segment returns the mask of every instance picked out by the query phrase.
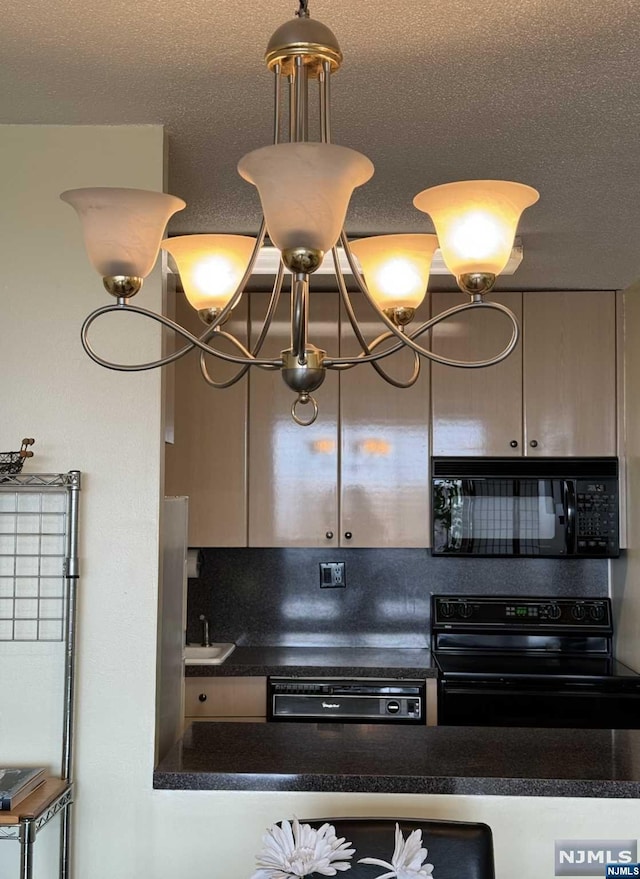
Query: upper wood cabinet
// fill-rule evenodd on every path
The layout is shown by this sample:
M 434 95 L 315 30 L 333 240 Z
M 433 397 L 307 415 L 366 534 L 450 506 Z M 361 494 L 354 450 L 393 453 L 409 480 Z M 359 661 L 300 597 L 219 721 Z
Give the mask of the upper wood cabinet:
M 322 386 L 315 393 L 319 408 L 318 420 L 309 428 L 294 424 L 289 413 L 295 396 L 275 373 L 253 369 L 250 381 L 249 429 L 249 546 L 338 546 L 377 547 L 426 546 L 429 532 L 428 455 L 429 372 L 424 363 L 418 383 L 410 389 L 393 389 L 367 364 L 339 372 L 329 370 Z M 360 353 L 346 315 L 341 315 L 338 294 L 311 293 L 311 340 L 321 348 L 346 355 Z M 276 316 L 275 336 L 263 353 L 271 357 L 290 345 L 290 317 L 288 299 L 284 298 Z M 367 338 L 374 338 L 382 329 L 371 308 L 359 296 L 352 299 Z M 401 351 L 384 361 L 385 369 L 400 380 L 411 375 L 414 358 Z M 256 338 L 267 306 L 267 294 L 251 294 L 251 334 Z
M 246 485 L 247 423 L 246 419 L 248 387 L 246 375 L 237 385 L 221 390 L 210 387 L 201 377 L 198 352 L 193 351 L 175 363 L 175 385 L 174 398 L 175 442 L 165 444 L 165 495 L 187 495 L 189 499 L 188 537 L 190 546 L 247 546 L 247 500 Z M 199 336 L 205 327 L 180 291 L 176 303 L 176 321 Z M 246 343 L 248 331 L 247 305 L 244 296 L 226 327 Z M 238 369 L 232 365 L 208 358 L 210 372 L 215 380 L 227 380 Z M 229 345 L 227 351 L 238 353 Z
M 524 424 L 525 454 L 551 456 L 583 456 L 616 455 L 616 337 L 615 292 L 583 292 L 546 293 L 523 293 L 524 319 L 524 342 L 523 346 L 525 419 Z
M 340 538 L 342 544 L 360 547 L 426 547 L 429 540 L 429 364 L 423 360 L 419 378 L 411 388 L 399 389 L 387 384 L 371 365 L 361 365 L 340 373 L 340 438 L 341 442 L 340 493 Z M 374 338 L 384 329 L 372 308 L 361 295 L 352 295 L 352 301 L 367 340 Z M 411 376 L 414 366 L 413 353 L 405 350 L 384 359 L 380 364 L 394 379 L 405 380 Z M 341 319 L 341 356 L 357 355 L 360 350 L 347 317 L 344 313 Z M 428 318 L 428 305 L 418 311 L 414 325 Z
M 472 455 L 589 456 L 616 455 L 616 337 L 615 292 L 534 292 L 498 294 L 495 299 L 509 306 L 521 321 L 522 339 L 514 352 L 499 365 L 481 369 L 455 369 L 432 364 L 433 455 Z M 443 323 L 432 332 L 435 352 L 466 359 L 480 359 L 500 350 L 509 338 L 508 322 L 492 312 L 480 315 L 466 313 L 453 322 Z M 465 298 L 457 294 L 433 294 L 434 315 Z
M 339 530 L 338 511 L 338 373 L 329 370 L 322 386 L 314 393 L 320 411 L 314 425 L 302 427 L 293 422 L 290 410 L 296 397 L 277 372 L 252 367 L 250 379 L 249 425 L 249 545 L 257 547 L 300 546 L 337 546 Z M 339 307 L 337 295 L 313 292 L 311 298 L 312 342 L 329 351 L 335 351 L 338 333 Z M 274 358 L 291 345 L 289 296 L 282 295 L 267 341 L 260 354 Z M 251 341 L 258 336 L 269 301 L 269 294 L 251 293 Z M 298 409 L 300 417 L 307 418 L 307 405 Z
M 456 455 L 518 456 L 522 454 L 522 355 L 520 343 L 508 358 L 495 366 L 484 368 L 456 368 L 432 363 L 432 430 L 433 456 Z M 432 348 L 436 354 L 461 360 L 484 360 L 503 350 L 511 336 L 511 325 L 508 319 L 497 311 L 476 309 L 464 312 L 441 323 L 432 330 Z M 436 315 L 451 307 L 468 301 L 468 295 L 460 293 L 433 293 L 432 298 L 432 314 Z M 520 293 L 507 293 L 494 296 L 494 300 L 510 308 L 522 324 L 522 297 Z

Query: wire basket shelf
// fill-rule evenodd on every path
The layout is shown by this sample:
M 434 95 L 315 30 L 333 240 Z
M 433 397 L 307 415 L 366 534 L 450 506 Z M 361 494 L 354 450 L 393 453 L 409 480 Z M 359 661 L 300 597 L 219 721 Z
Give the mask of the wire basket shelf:
M 32 438 L 24 438 L 19 451 L 0 452 L 0 474 L 11 474 L 13 475 L 21 473 L 24 462 L 26 458 L 33 457 L 33 452 L 28 449 L 29 446 L 34 444 L 35 440 Z

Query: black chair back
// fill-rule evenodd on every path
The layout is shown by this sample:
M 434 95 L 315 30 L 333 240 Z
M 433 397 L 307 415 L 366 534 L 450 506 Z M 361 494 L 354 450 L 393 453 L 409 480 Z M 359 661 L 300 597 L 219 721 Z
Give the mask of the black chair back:
M 423 846 L 428 851 L 426 863 L 433 864 L 433 879 L 495 879 L 492 832 L 489 826 L 483 823 L 462 822 L 430 819 L 348 818 L 329 818 L 322 820 L 302 820 L 317 829 L 325 822 L 334 825 L 338 837 L 343 837 L 352 842 L 356 852 L 352 860 L 352 868 L 346 872 L 338 874 L 346 879 L 374 879 L 387 871 L 381 867 L 356 863 L 360 858 L 374 857 L 390 863 L 395 848 L 395 825 L 397 821 L 405 839 L 415 829 L 422 829 Z

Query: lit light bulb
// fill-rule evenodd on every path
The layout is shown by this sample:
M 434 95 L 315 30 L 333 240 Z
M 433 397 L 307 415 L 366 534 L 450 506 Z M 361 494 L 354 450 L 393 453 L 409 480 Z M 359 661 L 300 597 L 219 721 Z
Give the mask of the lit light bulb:
M 399 301 L 403 303 L 408 301 L 420 303 L 426 291 L 423 284 L 423 280 L 416 268 L 407 259 L 400 257 L 394 257 L 379 267 L 376 273 L 376 283 L 379 288 L 387 297 L 387 301 L 395 304 Z
M 503 228 L 496 222 L 492 216 L 481 211 L 475 211 L 452 222 L 450 231 L 451 245 L 456 250 L 460 257 L 476 264 L 490 259 L 495 252 L 504 248 L 511 249 L 512 241 L 503 232 Z
M 177 266 L 186 298 L 196 310 L 224 308 L 234 294 L 247 268 L 256 240 L 248 236 L 203 234 L 178 237 L 164 240 L 161 246 L 173 256 Z
M 415 207 L 431 216 L 438 236 L 443 258 L 449 270 L 457 279 L 467 273 L 484 273 L 499 275 L 506 265 L 510 255 L 518 222 L 523 211 L 538 200 L 540 194 L 532 187 L 515 182 L 490 180 L 473 180 L 439 185 L 423 191 L 416 196 L 413 202 Z
M 425 297 L 433 254 L 437 248 L 438 244 L 436 236 L 427 234 L 396 234 L 361 239 L 350 242 L 350 247 L 359 262 L 371 295 L 380 309 L 395 309 L 400 308 L 417 309 Z
M 225 255 L 213 255 L 205 257 L 194 266 L 192 274 L 192 282 L 206 299 L 209 307 L 224 307 L 235 288 L 235 275 L 231 261 Z

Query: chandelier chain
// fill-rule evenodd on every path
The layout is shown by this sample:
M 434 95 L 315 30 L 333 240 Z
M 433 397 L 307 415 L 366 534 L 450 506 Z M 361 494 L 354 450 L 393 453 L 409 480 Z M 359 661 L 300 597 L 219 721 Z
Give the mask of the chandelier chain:
M 299 7 L 295 14 L 297 17 L 304 18 L 309 18 L 308 4 L 308 0 L 299 0 Z

